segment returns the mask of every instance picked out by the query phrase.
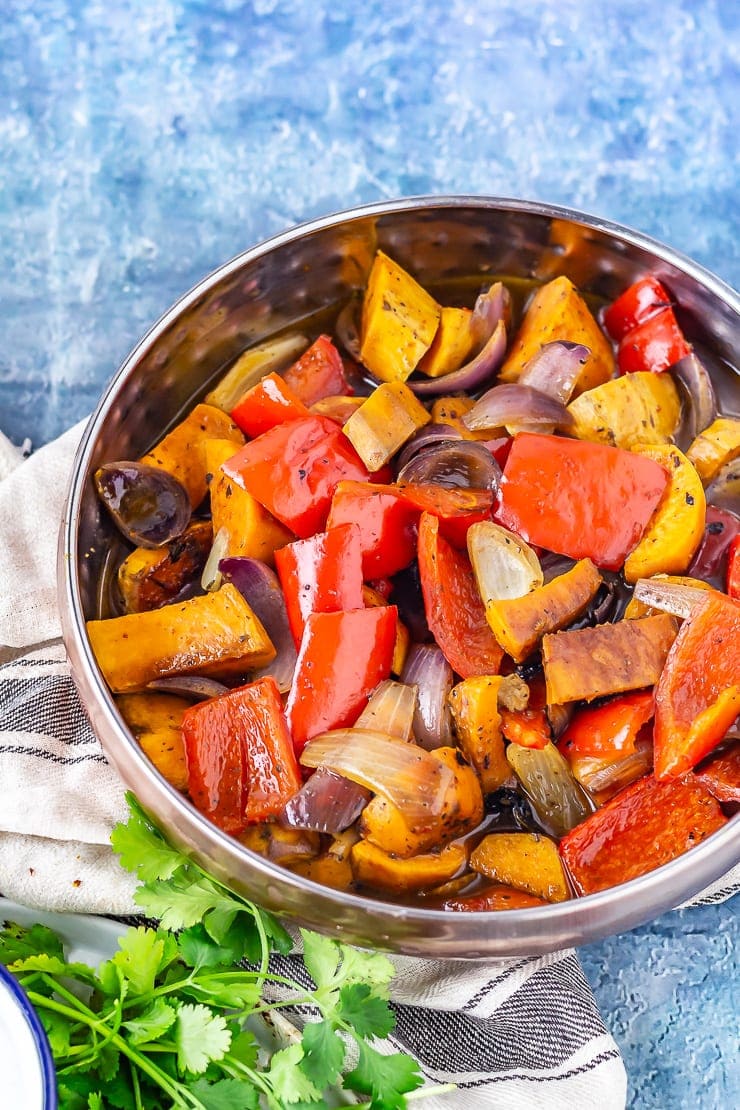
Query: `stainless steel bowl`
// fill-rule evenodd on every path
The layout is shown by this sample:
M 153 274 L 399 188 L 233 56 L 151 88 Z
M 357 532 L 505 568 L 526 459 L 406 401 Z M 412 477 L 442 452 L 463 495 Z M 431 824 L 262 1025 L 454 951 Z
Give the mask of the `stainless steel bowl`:
M 639 233 L 565 208 L 507 199 L 468 197 L 421 198 L 368 206 L 301 225 L 237 256 L 191 290 L 151 329 L 114 376 L 84 434 L 76 458 L 60 544 L 59 595 L 65 642 L 77 685 L 94 728 L 118 773 L 173 840 L 229 884 L 277 913 L 350 942 L 412 954 L 467 958 L 502 957 L 544 952 L 589 941 L 636 926 L 689 898 L 727 870 L 740 856 L 740 818 L 736 818 L 689 853 L 641 878 L 592 896 L 547 907 L 488 914 L 457 914 L 406 907 L 332 891 L 269 863 L 217 829 L 158 774 L 129 733 L 96 664 L 85 629 L 85 620 L 97 614 L 100 579 L 112 528 L 96 497 L 91 476 L 101 462 L 139 456 L 152 445 L 225 365 L 248 346 L 318 314 L 329 314 L 364 284 L 375 249 L 381 247 L 427 285 L 477 275 L 503 274 L 544 280 L 565 272 L 584 291 L 610 299 L 647 272 L 663 277 L 680 303 L 681 322 L 712 364 L 732 363 L 740 346 L 740 299 L 734 291 L 695 263 Z M 726 403 L 737 409 L 737 379 L 727 378 Z

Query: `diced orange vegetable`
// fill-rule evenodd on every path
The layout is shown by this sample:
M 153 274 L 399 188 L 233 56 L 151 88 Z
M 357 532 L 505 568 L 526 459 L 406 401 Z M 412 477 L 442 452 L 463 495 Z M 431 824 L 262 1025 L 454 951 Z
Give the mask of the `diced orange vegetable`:
M 356 882 L 399 893 L 425 890 L 437 886 L 453 877 L 468 862 L 465 846 L 457 842 L 446 845 L 439 853 L 422 853 L 407 859 L 401 859 L 386 852 L 363 838 L 352 848 L 351 863 Z
M 575 388 L 577 394 L 601 384 L 613 376 L 615 365 L 611 347 L 585 302 L 569 279 L 561 275 L 538 289 L 529 305 L 499 376 L 502 382 L 517 381 L 526 363 L 547 343 L 562 340 L 583 344 L 588 347 L 591 353 L 582 366 Z
M 228 415 L 212 405 L 199 404 L 149 452 L 140 459 L 142 463 L 160 468 L 170 473 L 179 480 L 186 489 L 193 507 L 197 507 L 203 499 L 207 491 L 207 468 L 204 450 L 205 443 L 211 439 L 228 440 L 233 443 L 233 454 L 244 442 L 244 436 Z
M 232 419 L 247 436 L 255 437 L 283 422 L 293 419 L 300 419 L 309 415 L 309 410 L 286 381 L 275 373 L 270 373 L 245 393 L 231 412 Z
M 491 440 L 491 434 L 489 429 L 474 431 L 469 430 L 462 421 L 464 414 L 472 408 L 475 402 L 465 394 L 460 394 L 437 398 L 432 404 L 431 411 L 432 421 L 449 425 L 458 432 L 463 439 L 474 440 Z
M 681 403 L 677 388 L 670 375 L 642 371 L 610 380 L 582 394 L 569 404 L 568 410 L 574 421 L 569 433 L 579 439 L 628 449 L 643 443 L 668 443 L 678 427 L 681 413 Z
M 443 376 L 461 367 L 471 353 L 475 342 L 475 337 L 470 326 L 472 311 L 466 308 L 442 307 L 438 329 L 430 347 L 419 363 L 417 369 L 431 378 Z
M 624 562 L 624 577 L 632 584 L 639 579 L 661 573 L 680 574 L 687 569 L 704 535 L 706 500 L 700 478 L 690 461 L 674 446 L 644 445 L 632 448 L 635 452 L 660 464 L 668 475 L 668 483 L 640 541 Z
M 653 576 L 656 584 L 661 583 L 681 585 L 706 591 L 712 588 L 710 584 L 700 579 L 684 576 L 678 576 L 660 574 Z M 655 614 L 658 610 L 632 596 L 626 608 L 624 614 L 625 619 L 634 619 Z
M 190 706 L 190 700 L 159 692 L 133 694 L 121 695 L 115 700 L 119 709 L 142 749 L 157 769 L 176 789 L 187 790 L 188 776 L 181 730 L 181 724 L 184 713 Z
M 380 470 L 415 432 L 430 421 L 430 415 L 413 393 L 402 381 L 382 383 L 347 420 L 342 429 L 370 473 Z
M 594 698 L 652 686 L 658 681 L 678 628 L 678 621 L 667 613 L 655 616 L 603 625 L 576 631 L 567 631 L 545 636 L 542 641 L 543 661 L 549 704 L 561 704 L 578 700 L 590 701 Z
M 473 765 L 478 773 L 484 793 L 492 793 L 510 776 L 510 769 L 504 753 L 504 742 L 501 730 L 501 713 L 499 702 L 502 691 L 513 684 L 520 688 L 519 707 L 524 709 L 528 695 L 526 685 L 514 676 L 482 675 L 470 677 L 454 686 L 448 697 L 459 745 L 466 757 Z
M 541 834 L 519 832 L 515 833 L 493 833 L 485 837 L 471 855 L 470 866 L 475 870 L 501 884 L 519 889 L 550 902 L 559 902 L 569 899 L 567 883 L 555 843 Z
M 719 751 L 704 763 L 696 772 L 696 778 L 702 782 L 716 799 L 721 802 L 735 804 L 740 803 L 740 744 L 736 740 L 732 745 Z
M 501 885 L 495 885 L 480 893 L 450 898 L 443 903 L 442 908 L 447 911 L 460 912 L 489 912 L 549 905 L 546 900 L 509 886 Z
M 275 822 L 251 825 L 239 834 L 239 841 L 249 849 L 276 863 L 297 871 L 303 866 L 315 862 L 321 846 L 319 833 L 311 831 L 286 828 Z
M 193 521 L 182 535 L 160 548 L 136 548 L 120 565 L 117 576 L 117 583 L 126 613 L 137 612 L 158 608 L 172 601 L 189 582 L 199 576 L 207 559 L 213 538 L 213 529 L 210 521 Z
M 568 834 L 560 843 L 560 852 L 577 893 L 584 895 L 612 887 L 649 872 L 686 852 L 721 827 L 726 821 L 717 802 L 703 785 L 694 778 L 662 782 L 650 775 L 625 788 Z
M 740 418 L 720 416 L 693 441 L 687 452 L 687 457 L 693 463 L 705 487 L 712 482 L 724 465 L 740 457 Z
M 378 250 L 370 273 L 363 302 L 361 336 L 361 358 L 366 367 L 382 382 L 405 381 L 416 367 L 421 358 L 431 345 L 438 327 L 441 311 L 440 306 L 406 271 L 381 251 Z

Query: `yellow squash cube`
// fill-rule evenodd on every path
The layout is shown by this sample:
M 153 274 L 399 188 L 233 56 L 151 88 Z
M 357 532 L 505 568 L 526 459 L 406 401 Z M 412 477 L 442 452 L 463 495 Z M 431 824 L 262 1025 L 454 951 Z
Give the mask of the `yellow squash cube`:
M 381 384 L 350 417 L 342 429 L 369 471 L 373 472 L 382 468 L 414 433 L 430 421 L 430 415 L 413 393 L 402 381 Z
M 386 382 L 405 381 L 417 366 L 420 360 L 431 345 L 438 327 L 441 313 L 440 305 L 410 275 L 380 250 L 374 260 L 363 302 L 361 334 L 361 359 L 365 366 L 379 379 Z

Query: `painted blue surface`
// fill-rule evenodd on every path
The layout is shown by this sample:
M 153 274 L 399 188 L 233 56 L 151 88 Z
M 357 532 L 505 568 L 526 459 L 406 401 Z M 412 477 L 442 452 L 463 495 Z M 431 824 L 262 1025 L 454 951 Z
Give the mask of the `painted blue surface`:
M 0 426 L 19 443 L 28 434 L 38 446 L 90 410 L 108 377 L 150 323 L 203 274 L 248 245 L 302 219 L 374 199 L 420 193 L 465 192 L 520 196 L 568 204 L 639 228 L 691 255 L 734 285 L 740 285 L 738 122 L 740 5 L 728 1 L 594 4 L 588 1 L 352 0 L 343 3 L 216 0 L 150 0 L 139 4 L 78 0 L 4 0 L 0 54 Z M 740 1104 L 740 1076 L 736 1063 L 737 919 L 732 905 L 668 914 L 654 924 L 583 950 L 584 965 L 626 1061 L 635 1107 L 720 1107 Z

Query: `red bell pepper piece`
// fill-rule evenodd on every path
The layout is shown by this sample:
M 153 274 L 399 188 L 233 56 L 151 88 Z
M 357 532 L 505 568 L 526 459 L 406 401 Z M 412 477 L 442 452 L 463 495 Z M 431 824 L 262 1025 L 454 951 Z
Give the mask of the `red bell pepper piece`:
M 732 746 L 715 754 L 696 772 L 696 776 L 707 788 L 719 802 L 734 804 L 740 803 L 740 743 L 735 742 Z
M 668 480 L 667 472 L 651 459 L 611 446 L 545 435 L 523 433 L 516 436 L 504 470 L 496 519 L 529 542 L 575 559 L 589 557 L 598 566 L 617 571 L 638 542 L 660 499 Z
M 512 711 L 504 708 L 500 709 L 501 719 L 501 731 L 506 739 L 523 747 L 533 749 L 543 750 L 551 740 L 551 730 L 546 713 L 543 709 L 529 708 L 521 711 Z
M 273 515 L 301 538 L 307 538 L 324 527 L 334 490 L 341 479 L 368 481 L 369 474 L 347 438 L 333 421 L 315 415 L 279 425 L 248 443 L 222 466 L 223 472 L 249 493 Z
M 559 850 L 578 894 L 585 895 L 614 886 L 647 873 L 684 853 L 721 827 L 726 821 L 717 802 L 702 783 L 691 777 L 664 783 L 649 775 L 627 786 L 561 840 Z
M 718 592 L 710 591 L 683 624 L 669 652 L 655 692 L 654 761 L 656 778 L 673 779 L 683 775 L 692 768 L 721 741 L 740 712 L 740 603 Z
M 284 422 L 310 416 L 310 412 L 286 381 L 274 373 L 270 373 L 245 393 L 230 414 L 233 420 L 246 435 L 252 439 Z
M 393 605 L 338 613 L 313 613 L 307 618 L 287 707 L 288 722 L 297 756 L 301 753 L 307 741 L 325 731 L 353 725 L 375 687 L 390 675 L 396 633 L 397 611 Z
M 419 513 L 393 492 L 373 484 L 343 481 L 335 489 L 327 523 L 328 529 L 352 522 L 358 527 L 362 554 L 362 571 L 365 580 L 390 576 L 412 563 L 416 554 L 416 529 Z
M 301 777 L 283 711 L 279 690 L 273 678 L 267 677 L 193 706 L 183 715 L 182 730 L 188 769 L 189 793 L 196 807 L 224 831 L 237 836 L 249 825 L 277 816 L 301 785 Z
M 430 513 L 423 513 L 420 520 L 418 544 L 418 563 L 427 622 L 436 641 L 453 670 L 464 678 L 479 675 L 493 675 L 498 673 L 503 653 L 486 620 L 485 610 L 467 554 L 453 548 L 440 534 L 440 522 Z
M 352 394 L 353 391 L 346 378 L 341 356 L 328 335 L 320 335 L 308 350 L 284 373 L 284 379 L 305 405 L 309 406 L 326 397 L 342 394 Z
M 617 760 L 634 751 L 635 741 L 642 728 L 654 715 L 654 700 L 652 691 L 622 694 L 595 708 L 585 708 L 576 713 L 558 742 L 560 753 L 567 757 L 592 757 L 613 755 Z
M 310 538 L 286 545 L 275 552 L 276 567 L 283 592 L 290 626 L 297 647 L 300 646 L 306 619 L 311 612 L 333 612 L 364 608 L 363 589 L 362 557 L 359 528 L 351 522 L 317 534 Z
M 730 597 L 736 600 L 740 600 L 740 535 L 736 535 L 732 541 L 729 551 L 726 578 L 726 590 Z
M 670 296 L 658 280 L 652 277 L 647 277 L 632 284 L 625 292 L 620 295 L 604 313 L 603 318 L 604 325 L 611 338 L 618 342 L 637 326 L 671 304 Z
M 529 908 L 535 906 L 542 906 L 550 904 L 539 897 L 517 889 L 503 885 L 495 885 L 480 893 L 472 895 L 463 895 L 449 899 L 443 903 L 442 908 L 447 911 L 460 912 L 479 912 Z
M 622 340 L 619 346 L 617 358 L 619 371 L 623 374 L 640 371 L 661 372 L 666 370 L 691 352 L 691 347 L 686 341 L 676 319 L 672 308 L 668 307 L 651 316 L 629 332 Z

